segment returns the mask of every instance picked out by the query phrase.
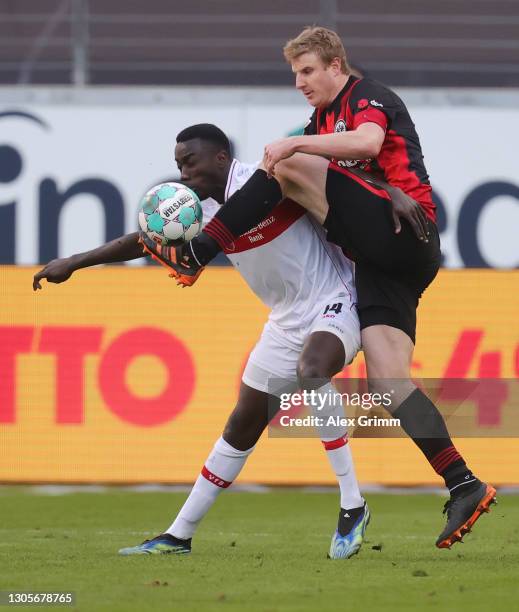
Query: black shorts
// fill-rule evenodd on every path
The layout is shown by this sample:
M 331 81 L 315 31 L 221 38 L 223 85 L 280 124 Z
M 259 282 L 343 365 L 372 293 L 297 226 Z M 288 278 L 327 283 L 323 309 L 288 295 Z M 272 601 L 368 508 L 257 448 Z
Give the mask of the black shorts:
M 409 223 L 403 219 L 401 232 L 395 235 L 390 199 L 385 191 L 375 188 L 347 170 L 340 170 L 330 167 L 327 175 L 326 194 L 330 208 L 324 226 L 327 230 L 328 240 L 342 247 L 347 255 L 355 261 L 355 280 L 357 289 L 358 309 L 361 329 L 374 325 L 382 324 L 401 329 L 415 342 L 416 328 L 416 310 L 422 293 L 435 277 L 441 264 L 440 242 L 436 224 L 429 220 L 429 241 L 424 243 L 418 239 Z

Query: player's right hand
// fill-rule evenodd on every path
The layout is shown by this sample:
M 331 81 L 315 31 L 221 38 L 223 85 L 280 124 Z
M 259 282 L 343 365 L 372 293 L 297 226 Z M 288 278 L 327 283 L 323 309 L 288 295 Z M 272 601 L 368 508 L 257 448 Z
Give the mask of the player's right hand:
M 47 265 L 34 275 L 33 280 L 33 290 L 43 289 L 40 282 L 43 278 L 52 283 L 61 283 L 69 279 L 74 271 L 74 268 L 69 258 L 63 258 L 61 259 L 55 259 L 50 261 Z
M 395 233 L 400 233 L 401 229 L 400 217 L 406 219 L 409 223 L 418 239 L 424 242 L 428 242 L 429 238 L 428 220 L 423 208 L 413 199 L 397 187 L 390 187 L 386 189 L 391 197 L 392 215 L 395 228 Z
M 177 279 L 177 284 L 183 287 L 192 286 L 196 281 L 205 268 L 196 260 L 189 243 L 184 243 L 178 246 L 163 246 L 153 241 L 146 233 L 141 231 L 139 234 L 139 243 L 142 245 L 144 252 L 150 254 L 153 259 L 168 269 L 171 277 Z

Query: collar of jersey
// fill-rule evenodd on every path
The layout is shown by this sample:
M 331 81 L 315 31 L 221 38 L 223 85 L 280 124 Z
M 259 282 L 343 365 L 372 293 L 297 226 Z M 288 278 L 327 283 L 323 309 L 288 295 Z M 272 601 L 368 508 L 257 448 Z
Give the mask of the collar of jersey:
M 333 111 L 340 111 L 341 102 L 344 96 L 358 79 L 360 78 L 350 74 L 349 78 L 344 86 L 329 106 L 325 108 L 322 112 L 327 114 Z

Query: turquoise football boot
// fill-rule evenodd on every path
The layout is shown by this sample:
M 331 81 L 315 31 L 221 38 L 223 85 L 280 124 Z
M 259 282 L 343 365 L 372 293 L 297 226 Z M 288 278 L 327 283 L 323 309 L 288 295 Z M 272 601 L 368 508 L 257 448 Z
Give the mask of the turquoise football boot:
M 164 533 L 150 540 L 145 540 L 142 544 L 132 547 L 123 548 L 119 550 L 119 555 L 127 556 L 132 555 L 167 554 L 187 554 L 191 552 L 191 539 L 183 540 L 176 538 L 170 534 Z
M 341 508 L 339 515 L 339 520 L 337 529 L 332 537 L 328 558 L 333 559 L 347 559 L 358 553 L 363 542 L 365 532 L 370 520 L 370 513 L 366 501 L 363 507 L 350 510 L 345 510 Z

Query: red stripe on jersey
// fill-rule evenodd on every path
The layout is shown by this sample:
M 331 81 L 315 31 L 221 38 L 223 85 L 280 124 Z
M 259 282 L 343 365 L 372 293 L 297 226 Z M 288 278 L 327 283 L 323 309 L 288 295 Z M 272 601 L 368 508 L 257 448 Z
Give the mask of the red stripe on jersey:
M 388 126 L 388 121 L 386 115 L 381 111 L 373 107 L 369 107 L 365 110 L 354 115 L 353 120 L 353 129 L 355 129 L 360 125 L 368 122 L 372 122 L 378 125 L 385 131 Z
M 344 97 L 344 102 L 341 109 L 341 115 L 344 119 L 349 129 L 351 130 L 351 126 L 353 123 L 353 115 L 350 108 L 349 104 L 349 100 L 352 92 L 356 85 L 361 82 L 361 78 L 360 80 L 355 81 L 349 91 L 347 96 Z
M 221 478 L 217 476 L 208 470 L 205 465 L 204 465 L 201 471 L 201 475 L 213 484 L 221 488 L 225 488 L 229 487 L 232 483 Z
M 339 172 L 345 175 L 354 180 L 371 192 L 379 197 L 389 200 L 391 199 L 388 193 L 383 189 L 378 188 L 363 179 L 349 170 L 339 165 L 335 162 L 330 162 L 329 167 L 331 170 Z
M 325 132 L 328 133 L 333 133 L 335 129 L 335 115 L 333 111 L 330 111 L 326 116 L 326 121 Z
M 400 136 L 393 130 L 388 130 L 386 134 L 386 138 L 379 154 L 377 158 L 377 162 L 384 174 L 386 181 L 393 186 L 398 187 L 422 206 L 426 214 L 432 221 L 436 222 L 436 207 L 432 199 L 432 189 L 430 185 L 421 182 L 416 173 L 410 169 L 410 161 L 404 137 Z
M 327 441 L 321 440 L 322 443 L 326 451 L 333 450 L 340 448 L 344 446 L 348 443 L 348 439 L 346 434 L 340 438 L 336 439 L 337 440 Z
M 317 126 L 317 134 L 326 134 L 335 133 L 335 128 L 336 124 L 339 119 L 344 119 L 349 109 L 348 102 L 352 92 L 355 87 L 360 81 L 356 80 L 350 87 L 340 102 L 340 108 L 336 109 L 332 108 L 326 112 L 325 121 L 322 123 L 322 110 L 318 109 L 316 126 Z
M 284 199 L 275 207 L 271 215 L 258 224 L 258 225 L 242 235 L 232 243 L 227 245 L 224 249 L 225 254 L 234 254 L 259 247 L 270 242 L 276 238 L 292 225 L 296 221 L 306 213 L 305 209 L 291 199 Z

